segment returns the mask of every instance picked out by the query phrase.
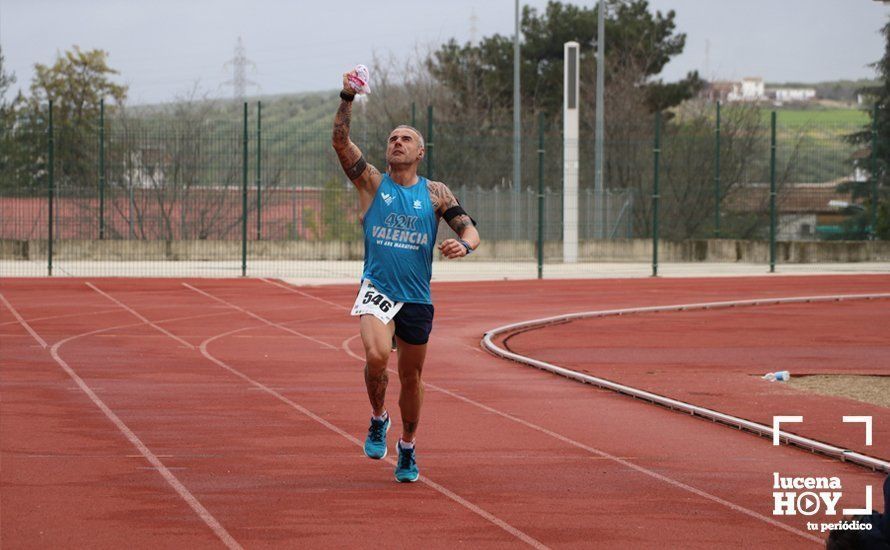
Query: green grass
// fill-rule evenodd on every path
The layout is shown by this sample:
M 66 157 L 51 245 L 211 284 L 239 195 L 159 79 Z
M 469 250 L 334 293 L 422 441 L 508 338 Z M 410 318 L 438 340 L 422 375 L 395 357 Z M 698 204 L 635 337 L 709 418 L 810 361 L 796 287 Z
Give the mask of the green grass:
M 854 109 L 835 109 L 813 110 L 787 109 L 776 109 L 777 115 L 777 125 L 792 128 L 800 128 L 834 126 L 852 128 L 865 125 L 869 122 L 870 118 L 866 112 Z M 764 108 L 763 115 L 765 122 L 770 122 L 770 110 Z
M 797 182 L 821 182 L 835 180 L 849 176 L 853 169 L 850 157 L 858 147 L 847 142 L 845 136 L 860 130 L 870 122 L 870 116 L 862 110 L 837 108 L 831 109 L 786 109 L 776 109 L 777 115 L 778 163 L 781 170 L 790 161 L 789 180 Z M 789 157 L 799 139 L 799 146 L 793 162 Z M 769 110 L 764 110 L 763 114 L 768 124 L 770 115 Z

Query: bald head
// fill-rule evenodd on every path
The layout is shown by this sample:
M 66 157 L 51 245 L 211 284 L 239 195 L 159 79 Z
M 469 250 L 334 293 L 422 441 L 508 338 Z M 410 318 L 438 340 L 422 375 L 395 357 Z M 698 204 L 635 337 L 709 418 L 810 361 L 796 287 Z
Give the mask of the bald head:
M 421 148 L 425 148 L 425 144 L 424 139 L 421 133 L 415 128 L 409 125 L 399 125 L 393 130 L 405 129 L 409 130 L 416 134 L 418 141 L 419 139 L 419 144 Z
M 415 128 L 405 125 L 400 125 L 391 132 L 388 139 L 386 156 L 387 164 L 391 166 L 407 166 L 414 165 L 415 169 L 424 157 L 425 148 L 423 137 Z

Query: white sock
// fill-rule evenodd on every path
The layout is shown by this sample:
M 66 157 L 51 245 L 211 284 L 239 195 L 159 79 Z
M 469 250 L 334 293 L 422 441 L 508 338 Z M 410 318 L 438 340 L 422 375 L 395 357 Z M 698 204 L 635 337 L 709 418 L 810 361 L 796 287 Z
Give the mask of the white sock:
M 399 443 L 400 447 L 407 450 L 409 449 L 413 449 L 415 445 L 415 441 L 413 439 L 411 442 L 407 442 L 400 438 Z
M 388 411 L 385 410 L 382 415 L 378 416 L 374 415 L 372 410 L 372 419 L 373 419 L 377 421 L 381 421 L 385 420 L 388 416 Z

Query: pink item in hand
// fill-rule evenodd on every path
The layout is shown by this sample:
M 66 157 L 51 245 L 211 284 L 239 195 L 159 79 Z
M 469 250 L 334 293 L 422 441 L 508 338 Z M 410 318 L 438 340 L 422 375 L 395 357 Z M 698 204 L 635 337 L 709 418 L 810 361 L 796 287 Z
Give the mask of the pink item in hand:
M 369 84 L 370 78 L 368 68 L 364 65 L 360 64 L 356 66 L 354 70 L 347 74 L 347 78 L 353 90 L 358 94 L 366 94 L 370 93 L 370 88 Z

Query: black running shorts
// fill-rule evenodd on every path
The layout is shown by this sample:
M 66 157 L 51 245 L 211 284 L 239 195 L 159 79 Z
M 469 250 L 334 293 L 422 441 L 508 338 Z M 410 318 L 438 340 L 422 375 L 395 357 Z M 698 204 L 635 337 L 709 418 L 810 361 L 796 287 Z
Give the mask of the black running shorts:
M 431 332 L 434 313 L 434 307 L 428 304 L 412 303 L 405 303 L 393 319 L 395 326 L 395 333 L 397 337 L 409 344 L 416 345 L 422 345 L 427 343 Z

